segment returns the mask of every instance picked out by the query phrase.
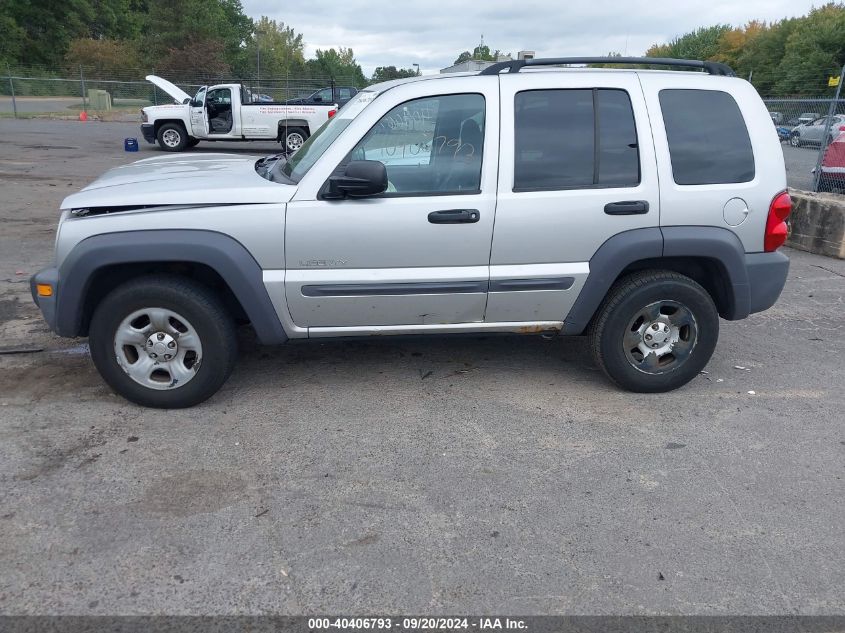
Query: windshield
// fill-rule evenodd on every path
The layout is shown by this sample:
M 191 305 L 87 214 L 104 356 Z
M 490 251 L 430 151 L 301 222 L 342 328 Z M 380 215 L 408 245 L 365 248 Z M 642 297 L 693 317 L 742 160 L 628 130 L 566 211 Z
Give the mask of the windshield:
M 349 125 L 356 116 L 376 97 L 378 93 L 368 91 L 359 93 L 339 110 L 337 114 L 310 136 L 296 153 L 291 156 L 280 168 L 281 174 L 294 183 L 298 183 L 326 150 Z

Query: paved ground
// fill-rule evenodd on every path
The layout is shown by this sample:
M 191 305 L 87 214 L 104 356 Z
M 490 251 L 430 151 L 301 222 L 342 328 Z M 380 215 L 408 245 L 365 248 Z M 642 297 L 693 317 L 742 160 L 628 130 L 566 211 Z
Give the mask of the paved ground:
M 813 175 L 812 171 L 816 166 L 819 152 L 819 148 L 814 146 L 792 147 L 786 143 L 781 144 L 783 150 L 787 174 L 787 180 L 790 187 L 807 191 L 813 191 Z
M 16 97 L 14 104 L 10 96 L 0 96 L 0 114 L 12 115 L 17 108 L 17 113 L 24 116 L 42 113 L 55 113 L 70 116 L 76 116 L 83 108 L 82 97 Z M 150 105 L 149 101 L 138 99 L 128 99 L 118 98 L 113 102 L 115 107 L 120 109 L 133 107 L 131 114 L 137 119 L 140 106 Z M 115 113 L 119 113 L 118 109 Z
M 779 614 L 841 614 L 845 609 L 845 448 L 843 376 L 845 372 L 845 262 L 790 252 L 794 265 L 779 305 L 740 323 L 722 322 L 722 337 L 707 373 L 675 393 L 653 396 L 627 394 L 612 388 L 589 362 L 581 339 L 481 338 L 297 344 L 275 350 L 259 348 L 245 334 L 241 361 L 230 381 L 212 401 L 188 411 L 160 412 L 138 408 L 111 394 L 96 374 L 81 341 L 63 341 L 47 333 L 28 297 L 27 277 L 50 259 L 59 201 L 110 166 L 156 153 L 145 143 L 140 154 L 124 154 L 121 140 L 137 132 L 133 125 L 40 121 L 0 121 L 0 341 L 45 349 L 38 353 L 0 356 L 0 612 L 66 614 L 400 612 Z M 270 152 L 276 145 L 247 147 Z

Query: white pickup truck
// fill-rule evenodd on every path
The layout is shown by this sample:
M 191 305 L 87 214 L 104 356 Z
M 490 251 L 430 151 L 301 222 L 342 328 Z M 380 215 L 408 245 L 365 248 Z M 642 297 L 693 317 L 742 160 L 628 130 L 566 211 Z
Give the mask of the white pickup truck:
M 194 146 L 201 141 L 234 141 L 275 140 L 283 143 L 286 151 L 295 152 L 311 134 L 336 113 L 338 108 L 336 104 L 316 105 L 293 105 L 264 101 L 254 101 L 251 93 L 242 84 L 224 84 L 201 87 L 193 98 L 171 82 L 150 74 L 146 79 L 175 99 L 173 104 L 143 107 L 141 129 L 144 139 L 151 143 L 157 142 L 164 151 L 177 152 Z

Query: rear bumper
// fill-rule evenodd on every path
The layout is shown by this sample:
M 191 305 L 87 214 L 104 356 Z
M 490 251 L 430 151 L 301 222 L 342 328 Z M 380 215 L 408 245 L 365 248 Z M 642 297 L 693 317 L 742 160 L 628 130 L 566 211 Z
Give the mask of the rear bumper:
M 775 252 L 746 254 L 745 258 L 749 287 L 749 313 L 761 312 L 773 306 L 779 297 L 785 285 L 789 268 L 789 260 L 787 256 L 777 251 Z
M 49 267 L 42 270 L 31 277 L 30 282 L 31 293 L 34 301 L 39 308 L 44 318 L 51 330 L 61 335 L 57 330 L 57 308 L 59 272 L 57 268 L 53 267 Z M 39 296 L 36 288 L 37 284 L 49 284 L 53 290 L 51 296 Z
M 156 141 L 154 125 L 150 123 L 141 124 L 141 132 L 145 140 L 150 143 L 155 143 Z

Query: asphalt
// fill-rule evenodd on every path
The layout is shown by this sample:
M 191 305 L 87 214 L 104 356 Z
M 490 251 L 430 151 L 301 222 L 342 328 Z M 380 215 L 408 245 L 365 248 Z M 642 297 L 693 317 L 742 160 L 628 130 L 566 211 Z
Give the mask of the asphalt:
M 721 339 L 705 374 L 671 394 L 639 395 L 618 391 L 591 365 L 584 340 L 529 337 L 486 337 L 318 342 L 263 349 L 244 331 L 237 370 L 219 394 L 195 409 L 163 412 L 138 408 L 113 395 L 96 374 L 82 340 L 62 340 L 49 333 L 28 296 L 27 277 L 50 260 L 59 202 L 111 166 L 158 154 L 144 142 L 138 154 L 123 153 L 123 138 L 140 134 L 134 124 L 2 120 L 0 135 L 0 351 L 23 349 L 30 353 L 0 354 L 0 614 L 462 613 L 575 614 L 842 614 L 845 609 L 845 447 L 843 378 L 845 361 L 845 262 L 788 250 L 792 264 L 786 289 L 776 307 L 741 322 L 721 322 Z M 276 144 L 224 146 L 233 151 L 274 152 Z

